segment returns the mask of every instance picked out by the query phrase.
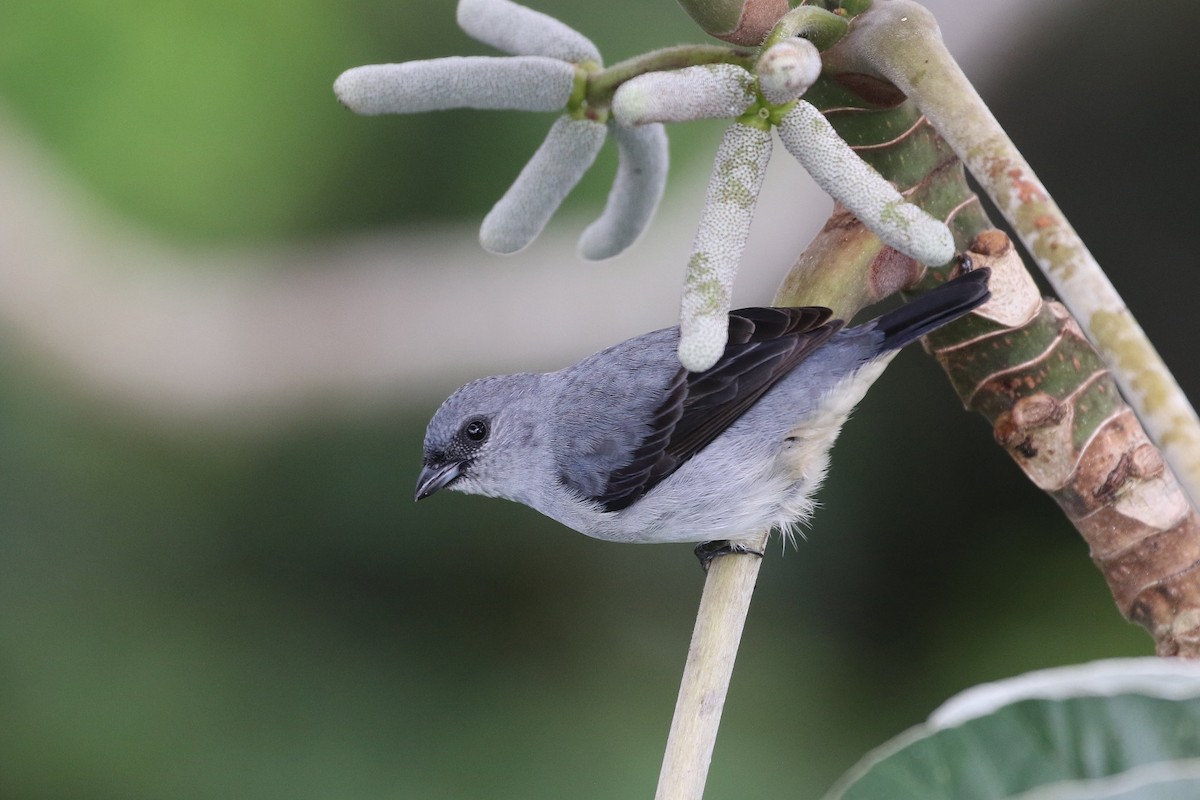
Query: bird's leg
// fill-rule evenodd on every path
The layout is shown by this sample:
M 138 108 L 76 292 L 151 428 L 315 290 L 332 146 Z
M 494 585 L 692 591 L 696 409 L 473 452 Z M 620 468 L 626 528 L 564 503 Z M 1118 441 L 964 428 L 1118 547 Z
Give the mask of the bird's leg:
M 746 545 L 728 540 L 703 541 L 695 547 L 694 552 L 704 572 L 707 573 L 712 562 L 717 558 L 733 554 L 751 554 L 762 558 L 763 551 L 752 549 Z

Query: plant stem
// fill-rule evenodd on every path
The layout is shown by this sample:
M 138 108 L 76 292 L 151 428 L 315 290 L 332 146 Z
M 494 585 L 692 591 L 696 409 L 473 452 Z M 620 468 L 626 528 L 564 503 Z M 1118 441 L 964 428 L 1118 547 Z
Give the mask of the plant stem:
M 708 570 L 664 756 L 655 798 L 659 800 L 698 800 L 702 798 L 731 675 L 762 558 L 751 553 L 727 555 L 714 559 Z M 765 533 L 751 547 L 762 553 L 769 536 Z
M 700 800 L 703 791 L 731 675 L 762 559 L 755 554 L 723 556 L 714 560 L 707 575 L 678 697 L 655 800 Z M 869 254 L 864 257 L 859 248 L 847 247 L 844 232 L 832 238 L 819 236 L 791 270 L 773 300 L 775 306 L 822 304 L 831 306 L 837 315 L 848 319 L 864 305 L 879 299 L 916 277 L 906 259 L 898 259 L 890 267 L 874 257 L 881 246 L 877 238 L 862 229 L 874 244 L 865 246 Z M 763 533 L 749 546 L 763 553 L 769 534 Z M 813 260 L 833 267 L 814 271 Z
M 1101 268 L 975 90 L 943 44 L 936 22 L 928 11 L 913 0 L 881 0 L 852 24 L 850 31 L 827 55 L 827 64 L 843 70 L 865 72 L 891 82 L 919 107 L 987 192 L 1029 250 L 1059 296 L 1103 357 L 1128 402 L 1161 450 L 1193 504 L 1200 508 L 1200 420 L 1179 386 Z
M 590 105 L 606 106 L 611 103 L 612 95 L 621 84 L 636 76 L 650 72 L 682 69 L 691 66 L 725 63 L 734 64 L 752 71 L 757 51 L 718 45 L 692 44 L 664 48 L 637 56 L 592 73 L 588 77 L 587 100 Z
M 820 51 L 831 46 L 846 33 L 848 23 L 844 18 L 824 9 L 811 5 L 803 5 L 795 7 L 781 18 L 762 45 L 763 51 L 786 38 L 801 36 L 811 41 Z

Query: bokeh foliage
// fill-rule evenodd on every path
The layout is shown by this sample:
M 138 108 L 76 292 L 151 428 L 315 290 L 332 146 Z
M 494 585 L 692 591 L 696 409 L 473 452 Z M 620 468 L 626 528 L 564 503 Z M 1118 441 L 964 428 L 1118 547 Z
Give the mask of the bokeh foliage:
M 411 224 L 450 217 L 482 218 L 540 142 L 555 115 L 461 111 L 372 119 L 356 118 L 333 99 L 332 79 L 354 65 L 444 56 L 494 53 L 456 29 L 452 3 L 302 0 L 298 3 L 159 3 L 131 0 L 105 6 L 69 1 L 52 4 L 16 0 L 0 7 L 0 90 L 7 104 L 104 202 L 172 236 L 200 242 L 310 235 L 400 221 Z M 638 4 L 631 13 L 618 15 L 574 2 L 559 15 L 600 42 L 610 62 L 677 40 L 703 38 L 671 3 Z M 597 207 L 611 181 L 615 158 L 611 145 L 573 202 Z M 688 159 L 694 134 L 675 137 L 674 156 Z

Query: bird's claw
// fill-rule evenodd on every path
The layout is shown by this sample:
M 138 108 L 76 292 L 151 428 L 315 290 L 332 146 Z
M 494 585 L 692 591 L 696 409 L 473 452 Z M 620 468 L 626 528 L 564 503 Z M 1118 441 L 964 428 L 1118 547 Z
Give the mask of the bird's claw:
M 728 540 L 717 540 L 698 543 L 694 550 L 696 556 L 703 570 L 707 574 L 711 563 L 717 558 L 733 554 L 748 554 L 760 557 L 764 555 L 762 551 L 753 549 L 743 544 L 739 544 Z

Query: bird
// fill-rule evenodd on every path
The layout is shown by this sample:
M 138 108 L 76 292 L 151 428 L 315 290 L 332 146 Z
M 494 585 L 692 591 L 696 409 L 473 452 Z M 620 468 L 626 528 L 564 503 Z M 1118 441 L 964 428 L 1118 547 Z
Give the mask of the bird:
M 718 363 L 704 372 L 689 372 L 678 362 L 678 326 L 636 336 L 557 371 L 484 377 L 460 387 L 439 407 L 427 427 L 415 497 L 419 501 L 443 489 L 511 500 L 528 506 L 578 532 L 601 540 L 635 543 L 695 542 L 703 565 L 711 555 L 745 551 L 764 531 L 775 530 L 792 539 L 811 518 L 834 440 L 856 404 L 899 349 L 987 302 L 989 269 L 962 262 L 964 273 L 864 324 L 848 327 L 825 307 L 754 307 L 729 312 L 729 340 Z

